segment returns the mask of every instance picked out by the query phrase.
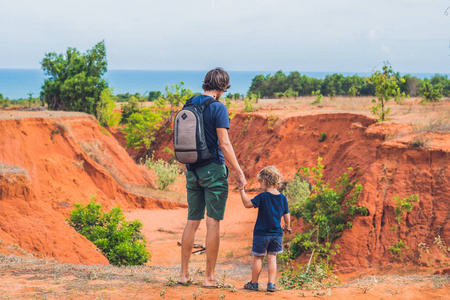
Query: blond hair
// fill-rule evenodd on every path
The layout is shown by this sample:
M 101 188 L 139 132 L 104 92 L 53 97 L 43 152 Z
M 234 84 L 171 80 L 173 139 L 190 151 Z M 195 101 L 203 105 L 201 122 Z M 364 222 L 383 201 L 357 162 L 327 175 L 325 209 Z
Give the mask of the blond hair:
M 276 167 L 272 166 L 268 166 L 268 167 L 263 168 L 259 173 L 257 177 L 259 181 L 263 182 L 266 187 L 273 187 L 277 188 L 281 186 L 282 182 L 282 176 L 280 172 L 278 171 Z

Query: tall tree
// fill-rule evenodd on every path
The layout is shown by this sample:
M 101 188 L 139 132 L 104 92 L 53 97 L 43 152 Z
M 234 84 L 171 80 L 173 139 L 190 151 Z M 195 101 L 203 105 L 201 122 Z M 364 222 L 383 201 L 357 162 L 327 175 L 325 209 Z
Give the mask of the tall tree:
M 65 54 L 47 53 L 41 63 L 43 70 L 48 77 L 44 82 L 42 87 L 41 96 L 45 101 L 50 109 L 58 110 L 79 111 L 95 115 L 98 102 L 100 101 L 100 96 L 103 90 L 108 87 L 107 83 L 102 77 L 107 70 L 106 50 L 104 41 L 100 41 L 91 49 L 82 54 L 75 48 L 68 48 Z
M 373 83 L 375 86 L 375 95 L 378 99 L 378 103 L 374 98 L 372 102 L 377 104 L 373 106 L 371 108 L 372 113 L 378 118 L 377 121 L 383 121 L 387 120 L 386 116 L 390 113 L 390 108 L 386 108 L 386 104 L 392 99 L 396 102 L 401 101 L 405 96 L 405 92 L 402 93 L 397 83 L 403 83 L 405 80 L 402 78 L 398 78 L 394 72 L 389 62 L 385 62 L 383 67 L 383 71 L 377 71 L 372 74 L 367 80 L 369 83 Z

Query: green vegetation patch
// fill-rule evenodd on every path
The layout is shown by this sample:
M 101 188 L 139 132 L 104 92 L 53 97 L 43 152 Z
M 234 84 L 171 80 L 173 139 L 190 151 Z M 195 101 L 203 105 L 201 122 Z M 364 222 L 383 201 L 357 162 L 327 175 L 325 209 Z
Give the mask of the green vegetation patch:
M 106 257 L 112 265 L 119 266 L 144 265 L 152 257 L 146 247 L 146 243 L 145 239 L 141 233 L 142 225 L 141 220 L 126 221 L 123 212 L 120 207 L 113 207 L 109 213 L 102 210 L 102 205 L 95 202 L 95 197 L 91 197 L 92 201 L 85 206 L 80 203 L 75 203 L 75 208 L 70 214 L 68 221 L 69 225 L 96 245 Z

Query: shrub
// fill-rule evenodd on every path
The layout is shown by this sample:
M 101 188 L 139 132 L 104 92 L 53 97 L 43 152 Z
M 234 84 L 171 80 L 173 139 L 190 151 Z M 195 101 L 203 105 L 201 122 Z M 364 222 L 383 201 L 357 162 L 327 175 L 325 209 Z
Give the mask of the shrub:
M 314 100 L 311 104 L 313 105 L 318 104 L 320 104 L 323 97 L 323 95 L 322 95 L 320 90 L 318 90 L 312 92 L 312 96 L 315 96 L 316 97 L 315 102 Z
M 231 103 L 232 98 L 231 98 L 227 96 L 225 100 L 225 104 L 228 110 L 230 109 Z M 230 95 L 229 93 L 228 95 Z
M 176 181 L 177 177 L 180 173 L 180 170 L 177 163 L 169 163 L 161 159 L 155 161 L 150 158 L 146 160 L 146 166 L 155 171 L 158 178 L 157 182 L 159 189 L 163 190 L 170 185 Z
M 106 88 L 101 92 L 99 101 L 97 104 L 96 113 L 97 119 L 101 126 L 107 126 L 109 127 L 116 126 L 120 123 L 121 117 L 119 113 L 114 111 L 116 105 L 112 95 L 112 88 Z
M 79 203 L 75 203 L 75 208 L 69 215 L 68 222 L 74 229 L 96 245 L 106 257 L 112 265 L 120 266 L 137 265 L 144 265 L 150 258 L 150 254 L 145 247 L 146 242 L 141 233 L 142 223 L 138 220 L 127 222 L 120 207 L 113 207 L 110 212 L 103 212 L 101 204 L 95 203 L 95 197 L 91 197 L 92 201 L 85 206 Z
M 247 113 L 249 113 L 253 111 L 254 111 L 254 109 L 253 104 L 251 99 L 247 98 L 245 98 L 244 101 L 244 107 L 243 111 Z
M 334 275 L 330 266 L 324 263 L 315 264 L 311 269 L 306 266 L 299 265 L 295 267 L 291 265 L 283 270 L 281 272 L 281 276 L 278 282 L 283 288 L 288 289 L 310 289 L 317 290 L 315 289 L 325 288 L 330 286 L 337 281 L 337 276 Z
M 345 228 L 350 228 L 354 225 L 351 222 L 357 212 L 362 215 L 368 215 L 368 210 L 364 207 L 356 205 L 363 189 L 362 185 L 357 184 L 358 178 L 353 181 L 349 178 L 347 172 L 337 179 L 335 189 L 329 187 L 329 184 L 324 184 L 322 171 L 324 166 L 321 164 L 322 158 L 318 157 L 317 167 L 311 169 L 307 168 L 300 168 L 297 173 L 299 177 L 301 173 L 307 176 L 313 175 L 313 190 L 311 195 L 307 196 L 300 206 L 291 208 L 291 214 L 297 218 L 302 218 L 304 223 L 308 224 L 311 228 L 308 232 L 298 235 L 293 241 L 291 248 L 291 258 L 295 259 L 303 252 L 307 250 L 311 250 L 321 257 L 329 259 L 333 251 L 330 244 L 331 242 L 341 236 Z
M 429 82 L 425 82 L 419 92 L 423 97 L 422 101 L 420 103 L 422 104 L 430 102 L 439 102 L 442 97 L 443 97 L 442 92 L 443 87 L 440 83 L 436 85 L 433 85 L 433 84 Z
M 130 99 L 127 104 L 123 104 L 121 105 L 122 115 L 121 123 L 124 124 L 129 122 L 128 119 L 130 116 L 140 111 L 139 105 L 139 101 L 137 97 L 133 96 L 131 96 Z
M 418 203 L 419 201 L 417 193 L 412 195 L 404 198 L 399 198 L 399 196 L 395 196 L 394 199 L 396 202 L 396 207 L 394 211 L 398 225 L 402 223 L 402 219 L 404 212 L 410 212 L 413 208 L 414 204 L 412 203 Z
M 298 210 L 302 205 L 311 192 L 310 184 L 303 178 L 296 174 L 296 176 L 287 184 L 285 189 L 283 193 L 286 197 L 291 208 L 291 209 Z
M 320 142 L 321 142 L 325 141 L 327 137 L 327 133 L 321 132 L 320 137 L 318 140 Z
M 122 130 L 126 133 L 127 146 L 128 148 L 133 147 L 137 149 L 142 148 L 142 143 L 145 145 L 146 149 L 150 149 L 152 141 L 155 139 L 154 135 L 157 130 L 161 127 L 161 123 L 163 116 L 159 111 L 153 111 L 149 108 L 143 108 L 139 113 L 135 113 L 129 116 L 128 119 L 129 124 L 127 124 Z
M 399 256 L 405 251 L 409 250 L 409 248 L 404 241 L 400 240 L 400 241 L 389 248 L 389 252 L 390 250 L 394 256 Z

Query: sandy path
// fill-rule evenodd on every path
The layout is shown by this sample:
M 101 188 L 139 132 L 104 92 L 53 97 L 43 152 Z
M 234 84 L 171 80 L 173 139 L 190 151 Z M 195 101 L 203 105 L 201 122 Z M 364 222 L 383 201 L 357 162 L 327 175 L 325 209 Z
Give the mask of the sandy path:
M 244 276 L 248 276 L 252 258 L 250 254 L 251 249 L 252 233 L 257 214 L 257 210 L 244 208 L 237 192 L 230 192 L 225 213 L 224 219 L 221 223 L 220 235 L 221 239 L 217 266 L 217 272 L 230 272 L 235 275 L 239 275 L 235 267 L 236 264 L 243 264 L 247 266 L 241 270 L 245 272 Z M 187 209 L 178 209 L 176 210 L 136 210 L 125 212 L 127 219 L 140 219 L 143 224 L 143 233 L 148 241 L 148 248 L 152 256 L 151 261 L 151 265 L 170 266 L 180 267 L 180 248 L 177 244 L 181 239 L 182 232 L 186 223 L 187 213 Z M 192 255 L 191 260 L 191 269 L 205 268 L 205 264 L 206 254 Z M 206 224 L 203 220 L 197 232 L 195 242 L 201 244 L 205 244 L 206 230 Z

